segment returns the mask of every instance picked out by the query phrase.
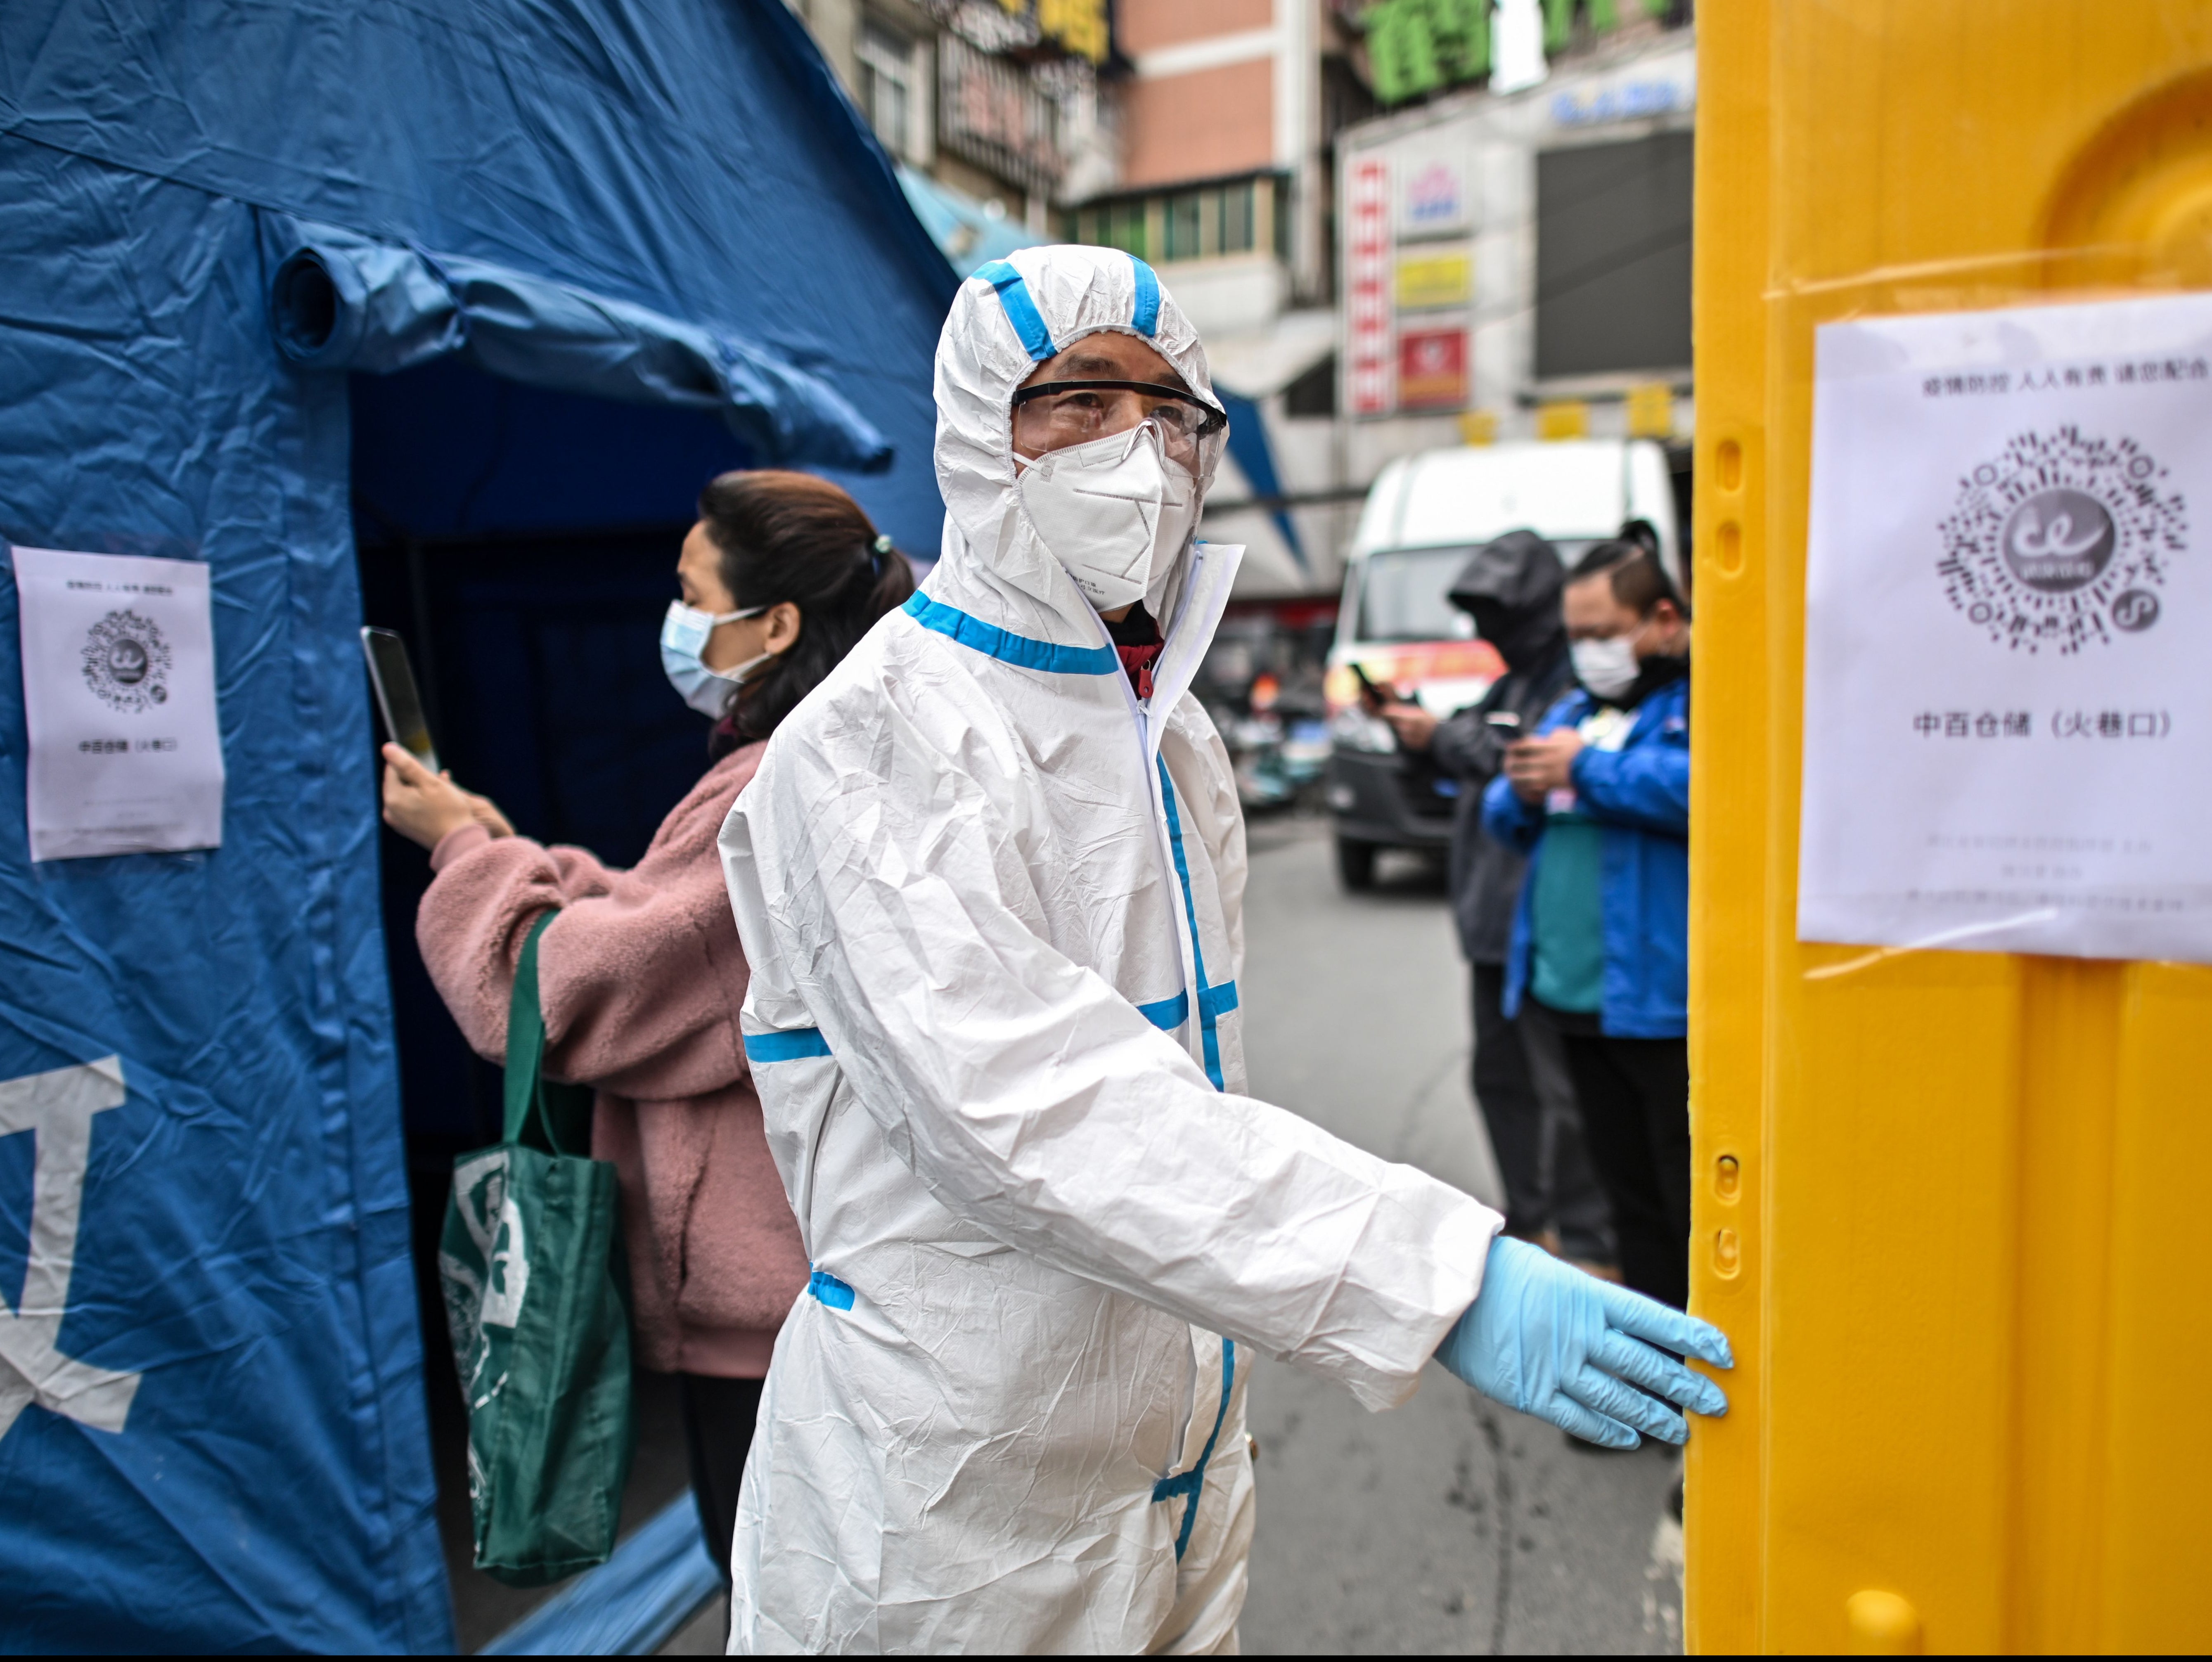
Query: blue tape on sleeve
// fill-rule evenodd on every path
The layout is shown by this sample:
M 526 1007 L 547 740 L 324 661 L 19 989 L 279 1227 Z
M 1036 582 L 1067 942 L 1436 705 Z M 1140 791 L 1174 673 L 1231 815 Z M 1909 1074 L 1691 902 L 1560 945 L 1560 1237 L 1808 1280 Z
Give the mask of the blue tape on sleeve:
M 813 1297 L 828 1307 L 848 1312 L 854 1307 L 854 1293 L 850 1285 L 827 1271 L 814 1269 L 811 1275 L 808 1290 Z
M 744 1034 L 742 1041 L 749 1062 L 767 1063 L 831 1056 L 831 1052 L 818 1028 L 809 1028 L 762 1034 Z

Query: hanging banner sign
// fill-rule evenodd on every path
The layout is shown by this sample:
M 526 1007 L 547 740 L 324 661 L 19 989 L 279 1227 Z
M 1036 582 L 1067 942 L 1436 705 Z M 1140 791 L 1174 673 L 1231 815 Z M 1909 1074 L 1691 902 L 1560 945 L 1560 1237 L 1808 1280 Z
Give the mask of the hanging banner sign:
M 2212 622 L 2212 296 L 2187 296 L 1832 324 L 1818 331 L 1808 596 L 1799 937 L 1809 940 L 2212 963 L 2212 685 L 2204 649 Z
M 1392 251 L 1389 215 L 1389 164 L 1378 157 L 1356 158 L 1349 171 L 1346 349 L 1347 401 L 1354 416 L 1387 415 L 1395 408 L 1395 391 L 1390 359 L 1393 319 L 1390 288 Z
M 221 845 L 224 774 L 216 708 L 209 567 L 195 561 L 16 548 L 11 553 L 18 598 L 28 749 L 27 807 L 32 860 L 215 847 Z

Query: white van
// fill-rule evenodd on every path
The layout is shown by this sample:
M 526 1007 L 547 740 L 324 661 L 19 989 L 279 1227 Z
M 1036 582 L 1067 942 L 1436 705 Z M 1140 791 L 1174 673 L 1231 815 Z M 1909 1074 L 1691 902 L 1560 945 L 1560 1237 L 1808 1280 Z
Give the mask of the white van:
M 1326 796 L 1335 818 L 1340 875 L 1347 888 L 1369 887 L 1381 848 L 1440 849 L 1449 842 L 1457 783 L 1398 750 L 1391 729 L 1361 708 L 1354 663 L 1375 682 L 1393 686 L 1443 717 L 1477 700 L 1504 667 L 1489 645 L 1475 638 L 1472 618 L 1449 604 L 1445 592 L 1474 550 L 1510 530 L 1531 529 L 1554 543 L 1568 567 L 1595 543 L 1616 536 L 1626 521 L 1641 519 L 1655 527 L 1669 573 L 1683 569 L 1675 499 L 1665 451 L 1650 440 L 1587 440 L 1510 443 L 1432 451 L 1389 463 L 1370 489 L 1350 552 L 1327 686 L 1334 739 Z

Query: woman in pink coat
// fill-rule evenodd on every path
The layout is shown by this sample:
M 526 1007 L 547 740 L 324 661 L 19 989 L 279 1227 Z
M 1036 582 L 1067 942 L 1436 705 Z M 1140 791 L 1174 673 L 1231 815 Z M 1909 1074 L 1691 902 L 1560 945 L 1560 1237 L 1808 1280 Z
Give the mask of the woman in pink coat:
M 775 726 L 879 618 L 913 592 L 911 568 L 836 485 L 804 474 L 767 470 L 726 473 L 707 487 L 677 567 L 683 598 L 672 605 L 660 640 L 664 667 L 686 702 L 715 719 L 706 773 L 666 818 L 637 867 L 613 870 L 581 848 L 546 846 L 516 834 L 495 807 L 386 745 L 385 819 L 430 851 L 435 876 L 418 911 L 418 943 L 434 983 L 475 1050 L 500 1061 L 516 962 L 533 923 L 549 908 L 561 909 L 539 943 L 539 978 L 551 1076 L 597 1087 L 592 1152 L 617 1167 L 631 1271 L 633 1330 L 642 1365 L 679 1375 L 693 1484 L 709 1546 L 726 1574 L 740 1480 L 777 1328 L 806 1283 L 810 1269 L 765 1137 L 737 1021 L 749 978 L 720 867 L 715 838 Z

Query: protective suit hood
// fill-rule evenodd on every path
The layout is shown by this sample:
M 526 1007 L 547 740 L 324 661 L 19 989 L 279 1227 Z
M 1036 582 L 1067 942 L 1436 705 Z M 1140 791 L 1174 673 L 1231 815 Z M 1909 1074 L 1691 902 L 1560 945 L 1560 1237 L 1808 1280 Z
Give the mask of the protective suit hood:
M 1474 617 L 1479 634 L 1496 646 L 1510 669 L 1519 671 L 1540 665 L 1555 654 L 1566 638 L 1560 603 L 1565 572 L 1552 543 L 1526 529 L 1508 532 L 1479 549 L 1464 566 L 1446 594 L 1452 604 Z
M 958 290 L 941 334 L 934 370 L 939 421 L 933 459 L 946 510 L 939 567 L 924 585 L 933 598 L 1018 635 L 1087 650 L 1108 639 L 1096 612 L 1048 545 L 1024 503 L 1012 441 L 1012 394 L 1038 367 L 1087 335 L 1107 331 L 1134 335 L 1158 351 L 1200 399 L 1219 409 L 1197 333 L 1146 264 L 1119 251 L 1078 246 L 1027 248 L 980 269 Z M 1185 620 L 1194 560 L 1188 549 L 1152 606 L 1170 643 L 1166 658 L 1180 659 L 1197 640 L 1176 639 L 1182 622 L 1210 638 L 1213 622 L 1204 607 Z M 1225 432 L 1200 440 L 1196 484 L 1200 509 L 1225 446 Z M 1218 587 L 1223 598 L 1240 552 L 1214 545 L 1206 550 L 1208 595 Z

